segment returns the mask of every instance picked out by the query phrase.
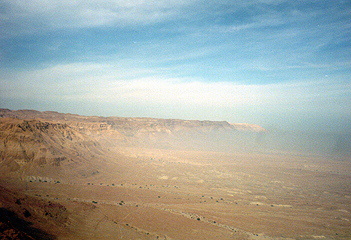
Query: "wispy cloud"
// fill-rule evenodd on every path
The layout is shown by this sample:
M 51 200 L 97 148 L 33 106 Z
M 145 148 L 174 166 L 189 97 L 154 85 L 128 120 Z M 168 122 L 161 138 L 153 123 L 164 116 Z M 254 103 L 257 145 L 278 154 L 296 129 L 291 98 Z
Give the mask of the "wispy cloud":
M 4 74 L 1 80 L 3 84 L 2 97 L 13 98 L 20 97 L 29 99 L 38 97 L 52 99 L 57 99 L 111 102 L 147 103 L 159 105 L 168 105 L 172 104 L 191 105 L 202 107 L 224 107 L 228 108 L 257 106 L 264 108 L 275 108 L 288 106 L 296 110 L 320 111 L 324 112 L 341 108 L 351 113 L 351 105 L 344 101 L 351 96 L 351 83 L 336 83 L 327 79 L 322 84 L 321 81 L 293 82 L 270 84 L 240 84 L 233 82 L 205 82 L 195 78 L 166 78 L 161 75 L 154 74 L 148 77 L 142 77 L 146 74 L 143 69 L 135 70 L 134 75 L 138 74 L 141 76 L 133 79 L 126 71 L 122 72 L 113 65 L 88 63 L 82 64 L 75 64 L 54 66 L 46 69 L 23 72 L 15 76 L 8 76 Z M 327 103 L 329 109 L 325 109 L 326 105 Z
M 143 25 L 171 19 L 175 17 L 179 18 L 184 17 L 179 13 L 190 4 L 196 3 L 196 0 L 186 1 L 164 0 L 151 2 L 139 0 L 135 1 L 117 0 L 86 0 L 88 1 L 78 0 L 73 1 L 65 0 L 55 0 L 51 1 L 33 0 L 29 1 L 13 0 L 2 0 L 3 8 L 3 12 L 0 16 L 6 31 L 1 33 L 7 35 L 11 35 L 29 33 L 36 31 L 51 29 L 78 28 L 106 26 L 114 26 Z

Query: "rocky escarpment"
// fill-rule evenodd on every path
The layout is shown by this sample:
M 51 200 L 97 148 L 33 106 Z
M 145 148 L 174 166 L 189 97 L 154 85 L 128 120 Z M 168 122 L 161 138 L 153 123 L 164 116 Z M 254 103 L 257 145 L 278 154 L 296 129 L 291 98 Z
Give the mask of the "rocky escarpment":
M 0 160 L 1 170 L 5 172 L 21 172 L 27 174 L 32 174 L 36 175 L 42 172 L 47 172 L 50 168 L 52 172 L 59 174 L 59 169 L 54 169 L 64 165 L 73 167 L 82 162 L 89 161 L 95 157 L 102 154 L 101 148 L 97 142 L 66 124 L 59 123 L 45 122 L 37 120 L 24 120 L 9 118 L 0 118 Z
M 60 137 L 52 142 L 57 145 L 62 145 L 62 139 L 70 139 L 71 131 L 75 131 L 75 136 L 81 134 L 89 137 L 99 142 L 105 146 L 138 146 L 162 148 L 192 148 L 196 146 L 200 146 L 205 149 L 208 144 L 214 143 L 212 146 L 220 144 L 231 147 L 235 146 L 238 147 L 242 146 L 245 141 L 253 142 L 256 135 L 266 132 L 265 128 L 252 124 L 243 124 L 229 123 L 225 121 L 209 121 L 191 120 L 169 119 L 143 118 L 117 117 L 82 116 L 74 114 L 67 114 L 50 111 L 43 112 L 32 110 L 20 110 L 14 111 L 7 109 L 0 109 L 0 117 L 5 118 L 22 119 L 27 121 L 32 120 L 40 121 L 43 123 L 35 123 L 35 128 L 43 132 L 55 129 L 61 129 Z M 51 122 L 51 125 L 46 125 L 42 122 Z M 23 131 L 28 127 L 22 124 Z M 61 160 L 57 158 L 57 164 Z
M 124 146 L 162 148 L 201 149 L 224 149 L 233 148 L 240 149 L 253 146 L 256 142 L 257 136 L 267 131 L 258 125 L 229 123 L 225 121 L 211 121 L 168 119 L 144 118 L 84 116 L 60 113 L 51 111 L 42 112 L 33 110 L 22 110 L 14 111 L 7 109 L 0 109 L 1 128 L 5 137 L 0 144 L 0 155 L 3 161 L 9 161 L 7 165 L 10 171 L 15 171 L 29 162 L 33 162 L 40 166 L 49 165 L 58 166 L 72 162 L 76 159 L 91 158 L 102 151 L 99 144 L 105 147 L 115 147 Z
M 214 131 L 226 131 L 230 130 L 235 131 L 260 132 L 266 131 L 265 129 L 255 124 L 239 123 L 229 123 L 225 121 L 209 121 L 191 120 L 169 119 L 145 118 L 115 117 L 82 116 L 74 114 L 67 114 L 50 111 L 46 111 L 42 112 L 33 110 L 20 110 L 14 111 L 7 109 L 0 109 L 0 117 L 5 118 L 5 117 L 23 119 L 44 119 L 63 123 L 67 123 L 71 126 L 76 126 L 82 130 L 92 131 L 103 130 L 115 130 L 123 134 L 130 135 L 136 134 L 142 132 L 155 132 L 174 133 L 184 131 L 209 132 Z

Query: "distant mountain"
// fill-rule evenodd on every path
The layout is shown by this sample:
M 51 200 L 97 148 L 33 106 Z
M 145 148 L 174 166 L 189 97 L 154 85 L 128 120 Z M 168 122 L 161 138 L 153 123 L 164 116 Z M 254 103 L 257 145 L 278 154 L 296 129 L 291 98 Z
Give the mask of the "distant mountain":
M 255 124 L 239 123 L 231 123 L 232 127 L 237 130 L 240 131 L 257 132 L 267 132 L 267 130 L 260 126 Z
M 138 132 L 158 132 L 171 133 L 186 130 L 194 130 L 200 132 L 208 132 L 220 130 L 230 130 L 256 132 L 264 132 L 267 130 L 262 127 L 254 124 L 240 123 L 229 123 L 225 121 L 208 121 L 190 120 L 168 119 L 129 117 L 113 117 L 83 116 L 72 114 L 67 114 L 50 111 L 46 111 L 42 112 L 33 110 L 19 110 L 15 111 L 7 109 L 0 109 L 0 117 L 5 118 L 5 117 L 23 119 L 42 119 L 63 122 L 77 123 L 78 126 L 92 128 L 96 130 L 101 130 L 114 129 L 126 134 L 134 134 Z
M 85 176 L 96 173 L 103 166 L 98 162 L 108 158 L 108 148 L 129 147 L 144 147 L 178 149 L 189 149 L 214 150 L 237 147 L 241 148 L 249 142 L 255 142 L 253 136 L 266 131 L 260 126 L 248 124 L 231 124 L 225 121 L 206 121 L 190 120 L 143 118 L 82 116 L 73 114 L 67 114 L 49 111 L 43 112 L 32 110 L 22 110 L 14 111 L 7 109 L 0 109 L 0 170 L 9 174 L 20 174 L 24 177 L 33 176 L 42 176 L 44 179 L 32 179 L 49 181 L 53 177 L 60 178 L 68 173 L 79 176 Z M 236 140 L 232 137 L 236 135 Z M 44 176 L 52 177 L 50 179 Z
M 247 135 L 267 132 L 265 129 L 258 125 L 242 123 L 229 123 L 225 121 L 209 121 L 191 120 L 169 119 L 118 117 L 81 116 L 74 114 L 67 114 L 50 111 L 43 112 L 32 110 L 20 110 L 14 111 L 7 109 L 0 109 L 0 117 L 30 120 L 50 121 L 66 125 L 80 133 L 88 135 L 99 141 L 103 141 L 103 143 L 117 144 L 125 146 L 147 146 L 167 148 L 183 145 L 186 141 L 188 146 L 193 146 L 194 143 L 198 142 L 197 146 L 203 144 L 203 141 L 210 142 L 215 139 L 218 140 L 228 140 L 224 137 L 233 134 L 242 134 Z

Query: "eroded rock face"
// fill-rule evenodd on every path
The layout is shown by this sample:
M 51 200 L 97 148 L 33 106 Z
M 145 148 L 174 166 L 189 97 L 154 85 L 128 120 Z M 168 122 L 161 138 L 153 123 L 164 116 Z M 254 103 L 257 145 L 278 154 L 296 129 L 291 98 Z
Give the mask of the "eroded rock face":
M 4 172 L 21 172 L 27 175 L 40 175 L 50 168 L 51 172 L 59 172 L 70 167 L 76 169 L 79 164 L 88 162 L 92 164 L 106 156 L 108 147 L 129 146 L 182 149 L 211 149 L 230 148 L 234 147 L 241 148 L 247 143 L 251 144 L 255 142 L 255 134 L 266 131 L 262 127 L 250 124 L 231 124 L 225 121 L 209 121 L 166 119 L 142 118 L 100 117 L 90 117 L 54 112 L 42 112 L 30 110 L 23 110 L 13 111 L 6 109 L 0 109 L 0 163 Z
M 57 123 L 35 120 L 23 120 L 11 118 L 0 118 L 0 164 L 3 172 L 23 172 L 36 174 L 45 168 L 53 168 L 76 163 L 80 161 L 86 161 L 94 155 L 101 155 L 101 148 L 99 144 L 88 136 L 78 131 L 64 123 Z
M 260 132 L 267 130 L 255 124 L 239 123 L 229 123 L 225 121 L 207 121 L 191 120 L 169 119 L 145 118 L 112 117 L 83 116 L 72 114 L 66 114 L 50 111 L 42 112 L 31 110 L 24 110 L 12 111 L 8 109 L 0 109 L 0 117 L 6 118 L 4 117 L 23 119 L 40 119 L 53 120 L 62 123 L 62 127 L 66 127 L 63 123 L 78 127 L 82 130 L 89 131 L 95 131 L 116 130 L 124 134 L 133 134 L 141 132 L 152 132 L 175 133 L 181 131 L 189 131 L 194 130 L 200 132 L 208 132 L 222 130 L 226 131 L 230 130 Z M 44 128 L 49 127 L 44 124 L 40 124 L 38 127 Z

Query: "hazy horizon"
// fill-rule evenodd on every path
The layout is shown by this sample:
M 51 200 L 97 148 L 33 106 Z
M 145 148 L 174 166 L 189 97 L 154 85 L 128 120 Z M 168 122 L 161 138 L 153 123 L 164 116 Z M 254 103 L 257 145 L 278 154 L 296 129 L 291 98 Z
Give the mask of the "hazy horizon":
M 143 117 L 222 121 L 257 124 L 271 130 L 304 132 L 351 133 L 351 56 L 351 5 L 349 1 L 303 1 L 293 2 L 285 0 L 225 1 L 208 2 L 197 0 L 147 2 L 115 0 L 105 1 L 20 1 L 0 0 L 2 27 L 0 31 L 0 107 L 14 110 L 23 109 L 104 116 Z

